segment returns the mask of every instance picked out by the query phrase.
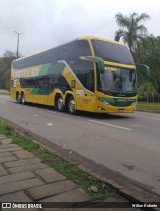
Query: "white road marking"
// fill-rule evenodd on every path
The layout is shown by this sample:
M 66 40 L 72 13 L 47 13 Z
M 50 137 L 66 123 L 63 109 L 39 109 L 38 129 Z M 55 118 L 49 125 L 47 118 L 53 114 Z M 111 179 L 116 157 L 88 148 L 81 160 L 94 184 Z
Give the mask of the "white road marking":
M 50 123 L 47 123 L 48 126 L 52 126 L 54 124 Z
M 133 129 L 130 128 L 123 127 L 116 125 L 110 124 L 98 121 L 92 120 L 88 120 L 88 121 L 96 123 L 105 125 L 117 128 L 130 131 L 131 130 Z
M 38 114 L 34 114 L 36 115 L 32 115 L 35 116 L 40 116 Z

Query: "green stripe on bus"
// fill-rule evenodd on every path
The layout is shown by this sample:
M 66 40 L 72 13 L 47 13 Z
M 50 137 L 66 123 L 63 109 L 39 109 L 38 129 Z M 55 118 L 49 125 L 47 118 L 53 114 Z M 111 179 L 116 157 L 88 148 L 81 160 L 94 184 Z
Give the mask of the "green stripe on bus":
M 102 98 L 107 101 L 108 101 L 110 105 L 114 106 L 125 107 L 130 106 L 134 103 L 136 103 L 136 100 L 134 99 L 130 99 L 116 98 Z
M 50 66 L 50 63 L 42 65 L 41 70 L 40 68 L 39 76 L 41 76 L 46 75 L 48 70 Z
M 41 70 L 40 68 L 39 76 L 41 76 L 53 74 L 62 74 L 63 71 L 65 67 L 65 65 L 61 63 L 57 62 L 52 62 L 54 63 L 50 63 L 42 65 Z
M 30 93 L 31 94 L 44 95 L 48 95 L 52 93 L 54 89 L 55 88 L 33 88 Z

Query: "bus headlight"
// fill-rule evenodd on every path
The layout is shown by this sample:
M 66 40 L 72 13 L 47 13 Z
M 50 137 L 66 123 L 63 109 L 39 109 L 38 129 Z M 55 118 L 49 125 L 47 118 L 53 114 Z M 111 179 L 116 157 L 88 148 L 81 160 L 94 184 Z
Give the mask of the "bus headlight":
M 98 100 L 102 103 L 108 105 L 110 104 L 106 99 L 101 97 L 97 97 Z

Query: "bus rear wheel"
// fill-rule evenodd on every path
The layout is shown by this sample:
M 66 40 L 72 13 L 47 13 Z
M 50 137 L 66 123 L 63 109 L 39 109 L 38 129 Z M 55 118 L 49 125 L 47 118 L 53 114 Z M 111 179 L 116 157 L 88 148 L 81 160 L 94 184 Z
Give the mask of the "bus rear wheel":
M 21 102 L 24 106 L 25 102 L 26 104 L 25 99 L 25 95 L 26 94 L 22 93 L 21 98 Z
M 63 96 L 59 95 L 56 102 L 56 106 L 57 110 L 61 112 L 65 110 L 65 106 L 64 106 L 62 97 Z
M 20 92 L 18 93 L 17 94 L 17 99 L 18 103 L 21 103 L 21 96 Z
M 75 101 L 72 95 L 68 100 L 67 109 L 68 107 L 68 112 L 71 114 L 75 114 L 76 113 L 75 106 Z

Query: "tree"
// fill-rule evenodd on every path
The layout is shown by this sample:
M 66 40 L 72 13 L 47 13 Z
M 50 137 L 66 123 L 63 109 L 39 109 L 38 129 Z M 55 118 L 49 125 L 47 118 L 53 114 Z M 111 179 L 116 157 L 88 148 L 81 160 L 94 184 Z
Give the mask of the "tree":
M 158 93 L 160 94 L 160 36 L 156 37 L 155 37 L 152 35 L 145 39 L 145 44 L 144 53 L 143 62 L 147 64 L 150 67 L 151 71 L 151 76 L 150 80 L 152 84 Z
M 16 59 L 16 57 L 15 53 L 14 53 L 10 51 L 6 51 L 3 55 L 4 56 L 0 58 L 0 88 L 4 89 L 8 89 L 9 91 L 10 72 L 11 70 L 11 64 L 14 59 Z
M 138 89 L 138 96 L 139 100 L 147 102 L 152 102 L 152 103 L 156 101 L 158 101 L 158 94 L 154 87 L 153 86 L 151 82 L 147 81 L 145 81 Z
M 115 18 L 117 23 L 120 28 L 115 34 L 115 40 L 118 41 L 122 38 L 123 42 L 128 45 L 129 49 L 133 56 L 136 62 L 137 62 L 138 58 L 138 53 L 139 43 L 143 42 L 143 38 L 146 37 L 148 32 L 146 27 L 140 23 L 143 21 L 144 21 L 151 18 L 150 17 L 148 14 L 144 13 L 143 13 L 140 15 L 134 12 L 129 16 L 125 16 L 121 13 L 116 14 Z
M 3 55 L 4 58 L 11 58 L 15 59 L 16 58 L 16 54 L 11 51 L 7 50 L 6 51 Z

